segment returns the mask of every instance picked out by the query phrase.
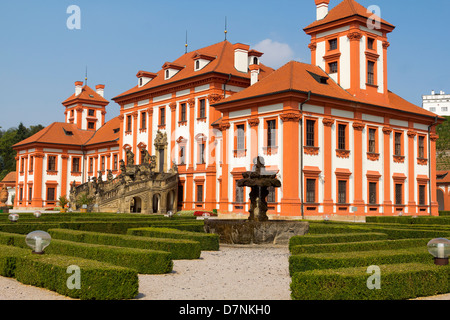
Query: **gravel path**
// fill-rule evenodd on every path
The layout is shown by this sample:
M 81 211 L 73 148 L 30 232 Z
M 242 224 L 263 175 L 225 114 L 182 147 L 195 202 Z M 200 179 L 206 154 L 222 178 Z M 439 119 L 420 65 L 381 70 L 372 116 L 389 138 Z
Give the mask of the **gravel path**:
M 175 260 L 172 273 L 161 275 L 139 275 L 139 294 L 135 299 L 142 300 L 262 300 L 268 299 L 273 300 L 290 300 L 288 262 L 289 252 L 287 246 L 235 246 L 221 245 L 220 251 L 202 251 L 200 260 Z M 56 300 L 71 299 L 51 291 L 22 284 L 14 279 L 0 277 L 0 300 Z
M 137 299 L 174 300 L 188 299 L 209 300 L 290 300 L 290 280 L 288 268 L 288 262 L 289 252 L 287 246 L 233 246 L 221 245 L 220 251 L 202 252 L 200 260 L 175 260 L 173 273 L 161 275 L 140 275 L 140 294 Z

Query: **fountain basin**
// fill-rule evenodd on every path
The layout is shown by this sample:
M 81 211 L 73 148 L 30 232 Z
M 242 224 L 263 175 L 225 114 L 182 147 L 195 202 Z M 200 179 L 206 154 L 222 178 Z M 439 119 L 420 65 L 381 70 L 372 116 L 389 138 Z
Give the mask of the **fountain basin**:
M 219 235 L 219 242 L 226 244 L 288 244 L 291 237 L 299 235 L 300 236 L 307 234 L 309 230 L 309 223 L 301 221 L 272 220 L 266 221 L 238 220 L 230 219 L 205 219 L 204 222 L 205 223 L 204 228 L 206 233 L 214 233 Z

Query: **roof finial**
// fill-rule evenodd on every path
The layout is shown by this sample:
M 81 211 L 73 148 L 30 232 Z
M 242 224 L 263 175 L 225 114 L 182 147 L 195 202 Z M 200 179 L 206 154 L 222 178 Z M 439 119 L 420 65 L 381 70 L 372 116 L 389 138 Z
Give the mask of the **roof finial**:
M 224 29 L 225 37 L 225 42 L 227 39 L 227 32 L 228 34 L 227 27 L 227 17 L 225 17 L 225 31 Z
M 88 68 L 86 65 L 85 79 L 85 84 L 87 87 L 88 77 Z
M 185 49 L 185 55 L 187 53 L 188 47 L 188 33 L 186 29 L 186 34 Z

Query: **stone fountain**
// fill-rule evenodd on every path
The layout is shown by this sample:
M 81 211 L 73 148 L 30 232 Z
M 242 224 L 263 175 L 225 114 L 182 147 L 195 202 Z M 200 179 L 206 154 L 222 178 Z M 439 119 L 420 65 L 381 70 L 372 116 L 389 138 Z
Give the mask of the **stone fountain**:
M 309 230 L 309 226 L 308 222 L 288 220 L 269 220 L 267 213 L 268 208 L 267 199 L 270 187 L 281 188 L 281 183 L 277 176 L 277 172 L 266 170 L 263 158 L 259 156 L 254 159 L 252 171 L 243 172 L 243 179 L 237 180 L 237 186 L 242 187 L 249 187 L 251 191 L 249 195 L 250 199 L 249 218 L 245 220 L 227 219 L 205 219 L 205 231 L 208 233 L 215 233 L 219 235 L 221 243 L 236 244 L 285 244 L 289 242 L 290 237 L 297 235 L 305 235 Z

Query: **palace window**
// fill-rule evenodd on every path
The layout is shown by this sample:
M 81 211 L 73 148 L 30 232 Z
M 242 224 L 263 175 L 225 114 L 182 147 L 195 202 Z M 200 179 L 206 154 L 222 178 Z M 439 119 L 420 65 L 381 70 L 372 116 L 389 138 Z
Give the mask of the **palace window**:
M 92 129 L 91 130 L 95 129 L 95 122 L 93 122 L 89 121 L 88 124 L 88 129 Z
M 48 159 L 48 163 L 47 170 L 50 171 L 56 171 L 56 156 L 49 156 Z
M 375 85 L 375 62 L 371 61 L 368 61 L 367 66 L 367 83 L 370 85 Z
M 329 72 L 330 74 L 337 73 L 338 71 L 338 62 L 333 62 L 328 64 L 329 68 Z
M 199 152 L 199 160 L 198 164 L 205 164 L 205 142 L 201 142 L 198 144 Z
M 338 203 L 341 204 L 346 204 L 347 202 L 347 181 L 345 180 L 339 180 L 338 183 Z
M 105 171 L 106 168 L 105 163 L 105 158 L 107 157 L 103 156 L 101 158 L 101 171 Z
M 395 205 L 403 205 L 403 184 L 395 184 Z
M 267 123 L 267 146 L 269 147 L 273 147 L 277 145 L 276 140 L 276 120 L 268 120 Z
M 72 158 L 72 172 L 80 172 L 80 158 L 76 157 Z
M 426 205 L 426 186 L 424 185 L 419 185 L 419 190 L 418 188 L 419 196 L 419 205 Z
M 329 45 L 329 49 L 330 51 L 335 50 L 339 49 L 338 48 L 338 42 L 337 38 L 333 39 L 332 39 L 328 41 Z
M 197 202 L 203 202 L 203 184 L 198 184 L 196 187 L 197 190 L 196 194 L 196 198 Z
M 114 155 L 113 158 L 113 170 L 118 170 L 118 155 Z
M 346 135 L 347 125 L 343 124 L 338 124 L 338 149 L 341 150 L 346 150 Z
M 377 183 L 375 182 L 369 182 L 369 204 L 377 204 Z
M 419 136 L 418 139 L 418 157 L 423 159 L 424 157 L 425 159 L 425 137 L 423 136 Z
M 367 41 L 368 49 L 370 50 L 374 50 L 374 45 L 375 39 L 371 38 L 368 38 L 368 43 Z
M 201 119 L 206 118 L 206 100 L 204 99 L 200 99 L 199 102 L 199 118 Z
M 31 201 L 32 199 L 33 191 L 32 193 L 33 189 L 31 186 L 29 186 L 28 191 L 28 201 Z
M 141 112 L 141 129 L 146 129 L 147 127 L 147 121 L 146 112 Z
M 131 132 L 132 130 L 132 116 L 130 115 L 127 116 L 126 127 L 126 132 Z
M 402 133 L 399 132 L 395 132 L 395 146 L 394 155 L 397 156 L 402 156 Z
M 93 158 L 89 158 L 89 172 L 92 173 L 93 171 L 93 166 L 94 160 Z
M 161 108 L 160 109 L 160 121 L 159 125 L 162 126 L 164 126 L 166 124 L 165 115 L 165 108 L 163 107 Z
M 314 120 L 307 119 L 306 122 L 306 146 L 310 147 L 314 147 L 315 145 L 315 127 L 316 121 Z
M 34 164 L 34 157 L 32 156 L 30 157 L 29 166 L 29 171 L 32 172 L 33 172 Z
M 47 201 L 55 201 L 56 199 L 56 195 L 55 188 L 53 187 L 48 187 L 47 190 Z
M 180 115 L 180 121 L 187 121 L 186 110 L 186 103 L 182 103 L 180 107 L 181 108 Z
M 89 109 L 88 112 L 88 116 L 92 117 L 95 116 L 95 110 L 91 109 Z
M 316 179 L 307 179 L 306 182 L 306 202 L 309 203 L 316 203 Z
M 376 143 L 376 134 L 377 130 L 372 128 L 369 128 L 369 135 L 368 152 L 371 153 L 375 153 L 377 152 Z
M 239 187 L 235 181 L 235 202 L 238 203 L 244 203 L 244 187 Z
M 243 125 L 238 125 L 236 126 L 237 132 L 237 141 L 236 148 L 238 151 L 245 150 L 245 125 L 241 124 Z

